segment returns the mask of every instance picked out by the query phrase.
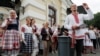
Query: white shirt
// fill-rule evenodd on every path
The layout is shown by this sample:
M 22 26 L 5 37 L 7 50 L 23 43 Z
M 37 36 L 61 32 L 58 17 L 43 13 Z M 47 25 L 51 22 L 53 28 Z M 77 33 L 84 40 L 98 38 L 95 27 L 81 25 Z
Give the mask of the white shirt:
M 83 28 L 82 31 L 84 34 L 88 32 L 89 32 L 88 28 Z
M 24 26 L 23 24 L 21 28 L 24 28 L 26 30 L 22 33 L 34 33 L 32 31 L 32 27 L 30 27 L 25 24 Z
M 25 40 L 24 41 L 25 37 L 24 33 L 32 33 L 30 34 L 34 33 L 32 31 L 32 27 L 30 27 L 25 24 L 26 25 L 22 25 L 21 28 L 21 36 L 23 40 L 23 42 L 27 45 L 26 41 Z M 24 32 L 23 30 L 24 28 Z
M 56 35 L 57 37 L 58 33 L 58 29 L 54 29 L 56 30 L 53 32 L 53 35 Z
M 49 28 L 47 28 L 46 31 L 49 35 Z
M 1 26 L 2 27 L 8 26 L 7 25 L 7 20 L 8 22 L 7 18 L 6 21 L 5 19 Z M 17 24 L 17 23 L 16 19 L 9 19 L 10 22 L 11 20 L 11 24 Z
M 83 28 L 85 29 L 82 29 L 83 34 L 85 34 L 84 40 L 85 39 L 87 38 L 85 37 L 89 37 L 84 33 L 89 33 L 89 32 L 88 28 Z
M 89 30 L 89 33 L 90 39 L 96 39 L 96 36 L 94 31 L 93 30 Z
M 57 26 L 52 26 L 51 28 L 53 32 L 57 29 Z
M 84 20 L 90 20 L 94 18 L 94 16 L 92 12 L 90 12 L 92 11 L 88 9 L 87 11 L 86 9 L 87 14 L 78 14 L 79 23 L 77 24 L 75 20 L 73 15 L 71 14 L 68 15 L 65 20 L 64 27 L 65 28 L 69 30 L 69 34 L 72 34 L 72 26 L 76 25 L 79 26 L 83 24 L 84 24 Z M 77 36 L 84 35 L 81 31 L 83 30 L 81 29 L 77 30 L 75 32 L 76 37 Z M 77 38 L 80 39 L 84 39 L 82 38 Z

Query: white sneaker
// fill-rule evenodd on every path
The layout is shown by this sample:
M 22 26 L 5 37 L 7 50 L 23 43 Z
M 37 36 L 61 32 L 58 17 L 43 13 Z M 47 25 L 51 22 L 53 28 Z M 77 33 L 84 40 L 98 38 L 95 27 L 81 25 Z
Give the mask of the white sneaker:
M 52 53 L 53 54 L 55 54 L 53 50 Z
M 55 51 L 56 55 L 58 52 L 59 51 Z

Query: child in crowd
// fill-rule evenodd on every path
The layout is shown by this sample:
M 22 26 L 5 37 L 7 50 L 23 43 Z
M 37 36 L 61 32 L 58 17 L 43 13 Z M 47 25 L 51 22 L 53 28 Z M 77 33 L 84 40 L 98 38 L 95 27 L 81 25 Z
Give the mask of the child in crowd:
M 39 43 L 39 35 L 37 31 L 38 31 L 38 29 L 36 25 L 35 24 L 35 19 L 32 19 L 31 21 L 31 25 L 33 32 L 33 38 L 34 42 L 33 45 L 33 49 L 32 56 L 37 56 L 39 51 L 39 45 L 38 47 Z
M 85 35 L 84 42 L 83 40 L 84 48 L 84 53 L 86 53 L 90 52 L 96 54 L 92 51 L 94 51 L 93 44 L 93 43 L 90 39 L 89 37 L 88 28 L 84 28 L 84 30 L 83 30 Z M 88 50 L 89 50 L 89 51 L 88 52 Z

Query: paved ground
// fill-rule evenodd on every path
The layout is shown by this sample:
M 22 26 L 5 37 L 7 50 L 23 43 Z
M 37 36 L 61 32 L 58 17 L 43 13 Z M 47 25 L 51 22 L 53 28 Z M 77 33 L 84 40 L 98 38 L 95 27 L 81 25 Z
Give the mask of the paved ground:
M 96 50 L 96 54 L 86 54 L 82 56 L 100 56 L 100 48 Z M 58 56 L 57 52 L 56 54 L 49 54 L 49 56 Z M 44 55 L 40 55 L 38 56 L 42 56 Z M 18 55 L 21 56 L 23 55 Z
M 96 54 L 86 54 L 82 56 L 100 56 L 100 49 L 97 49 L 96 52 Z M 49 56 L 58 56 L 58 54 L 49 54 Z M 40 56 L 42 56 L 41 54 Z
M 49 54 L 49 56 L 58 56 L 58 54 Z M 38 55 L 41 56 L 43 55 Z
M 96 54 L 87 54 L 83 56 L 100 56 L 100 49 L 97 49 L 96 52 Z

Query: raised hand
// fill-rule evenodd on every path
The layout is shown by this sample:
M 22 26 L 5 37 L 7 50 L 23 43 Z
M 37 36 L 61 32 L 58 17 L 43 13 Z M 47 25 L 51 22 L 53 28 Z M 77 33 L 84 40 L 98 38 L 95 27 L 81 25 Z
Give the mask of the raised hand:
M 83 3 L 83 7 L 86 9 L 89 9 L 89 7 L 87 3 Z

